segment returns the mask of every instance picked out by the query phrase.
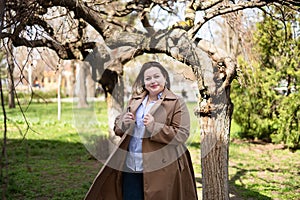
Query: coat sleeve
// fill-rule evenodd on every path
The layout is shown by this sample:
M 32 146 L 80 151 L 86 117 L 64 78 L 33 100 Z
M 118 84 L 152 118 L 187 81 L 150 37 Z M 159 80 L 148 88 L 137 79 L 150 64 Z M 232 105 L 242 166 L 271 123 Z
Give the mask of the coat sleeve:
M 153 141 L 166 144 L 171 144 L 176 145 L 185 143 L 189 136 L 190 128 L 190 118 L 188 110 L 186 105 L 183 99 L 179 98 L 181 99 L 176 100 L 175 104 L 174 109 L 171 115 L 171 122 L 168 124 L 158 122 L 154 122 L 153 124 L 148 127 L 146 127 L 148 132 L 150 132 L 150 137 L 151 141 Z
M 114 124 L 114 131 L 117 136 L 122 136 L 124 134 L 126 130 L 124 125 L 122 121 L 122 120 L 124 113 L 120 114 L 120 115 L 116 117 Z

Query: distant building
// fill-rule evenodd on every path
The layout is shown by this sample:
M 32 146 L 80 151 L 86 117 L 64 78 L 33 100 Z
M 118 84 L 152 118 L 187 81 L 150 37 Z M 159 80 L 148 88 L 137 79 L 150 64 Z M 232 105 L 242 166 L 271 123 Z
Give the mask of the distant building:
M 56 70 L 52 67 L 47 65 L 46 63 L 41 60 L 35 60 L 35 62 L 30 62 L 24 64 L 22 72 L 17 68 L 14 74 L 15 83 L 17 91 L 22 91 L 24 92 L 32 90 L 30 89 L 36 90 L 40 90 L 45 92 L 57 90 L 59 78 L 60 72 L 62 77 L 61 82 L 61 89 L 62 93 L 66 96 L 73 97 L 73 93 L 75 81 L 75 66 L 72 66 L 72 61 L 65 61 L 60 64 L 60 69 Z

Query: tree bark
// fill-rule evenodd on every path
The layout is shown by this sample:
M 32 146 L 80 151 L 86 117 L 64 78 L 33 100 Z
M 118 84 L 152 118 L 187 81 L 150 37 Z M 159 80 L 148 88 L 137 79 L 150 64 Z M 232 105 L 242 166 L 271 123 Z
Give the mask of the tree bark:
M 228 157 L 230 128 L 232 111 L 233 111 L 233 105 L 231 102 L 229 94 L 229 88 L 227 88 L 224 94 L 218 95 L 212 97 L 207 100 L 203 99 L 201 103 L 203 107 L 201 108 L 207 108 L 207 110 L 200 110 L 201 141 L 201 153 L 202 175 L 202 183 L 203 191 L 202 196 L 204 200 L 229 200 L 228 173 Z

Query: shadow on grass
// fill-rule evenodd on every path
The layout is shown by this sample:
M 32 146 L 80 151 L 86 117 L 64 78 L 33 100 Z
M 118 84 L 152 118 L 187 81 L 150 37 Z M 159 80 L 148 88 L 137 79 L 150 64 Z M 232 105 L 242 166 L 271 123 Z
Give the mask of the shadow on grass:
M 249 200 L 271 200 L 272 198 L 266 196 L 261 194 L 258 192 L 248 189 L 246 189 L 244 184 L 241 186 L 234 183 L 238 180 L 242 183 L 243 182 L 241 177 L 242 177 L 248 173 L 249 173 L 249 170 L 247 170 L 237 167 L 233 167 L 237 169 L 237 171 L 235 175 L 229 180 L 230 193 L 234 196 L 229 199 L 238 200 L 244 200 L 242 199 Z M 250 171 L 260 171 L 255 169 L 254 169 Z
M 8 156 L 8 185 L 6 192 L 6 196 L 8 200 L 19 200 L 23 199 L 30 200 L 39 200 L 58 199 L 62 200 L 77 199 L 83 199 L 97 173 L 101 167 L 101 163 L 95 159 L 91 159 L 90 155 L 81 143 L 75 143 L 50 140 L 15 140 L 9 139 L 7 148 Z M 3 184 L 3 177 L 0 178 L 0 183 Z

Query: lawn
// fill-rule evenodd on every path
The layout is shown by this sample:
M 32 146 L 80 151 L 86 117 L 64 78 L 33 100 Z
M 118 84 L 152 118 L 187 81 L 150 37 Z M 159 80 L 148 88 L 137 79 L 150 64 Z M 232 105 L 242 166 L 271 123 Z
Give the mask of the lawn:
M 83 199 L 94 178 L 101 166 L 101 162 L 93 158 L 87 149 L 87 145 L 83 140 L 82 133 L 89 133 L 93 132 L 97 135 L 107 134 L 108 125 L 105 102 L 95 102 L 92 108 L 80 110 L 74 107 L 72 103 L 63 103 L 61 120 L 57 121 L 57 103 L 34 103 L 29 106 L 23 106 L 26 121 L 18 109 L 6 109 L 8 118 L 7 148 L 8 156 L 8 170 L 3 170 L 2 176 L 8 175 L 7 199 L 16 200 L 45 200 L 49 199 L 70 200 Z M 299 150 L 293 153 L 279 145 L 252 143 L 239 140 L 232 140 L 230 147 L 229 174 L 231 199 L 300 199 L 300 155 Z M 192 117 L 191 137 L 187 143 L 192 155 L 196 176 L 199 194 L 201 194 L 201 175 L 199 142 L 200 138 L 196 118 Z M 233 123 L 232 136 L 239 128 Z M 191 113 L 194 105 L 188 103 Z M 83 131 L 82 127 L 89 127 L 89 130 Z M 1 122 L 1 134 L 4 128 Z M 0 119 L 3 123 L 2 110 Z

